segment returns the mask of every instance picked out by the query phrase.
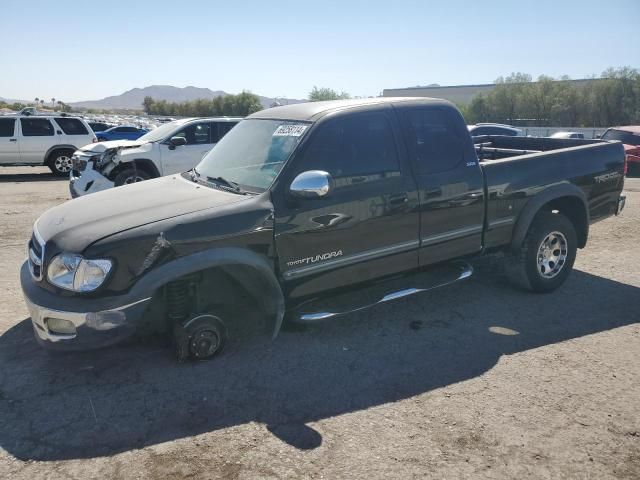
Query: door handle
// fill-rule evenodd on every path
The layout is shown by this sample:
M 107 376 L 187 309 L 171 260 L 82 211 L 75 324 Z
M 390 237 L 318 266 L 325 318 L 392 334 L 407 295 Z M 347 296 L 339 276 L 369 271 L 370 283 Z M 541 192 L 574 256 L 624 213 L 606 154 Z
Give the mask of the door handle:
M 9 139 L 10 142 L 17 142 L 17 139 L 13 138 Z

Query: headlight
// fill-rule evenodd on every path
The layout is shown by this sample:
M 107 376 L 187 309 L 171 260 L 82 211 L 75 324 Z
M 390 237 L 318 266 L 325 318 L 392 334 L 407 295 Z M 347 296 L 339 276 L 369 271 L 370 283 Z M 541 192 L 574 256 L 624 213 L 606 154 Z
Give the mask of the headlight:
M 54 257 L 48 268 L 47 273 L 48 280 L 54 285 L 64 289 L 80 292 L 87 292 L 92 291 L 99 287 L 104 281 L 112 266 L 112 261 L 105 259 L 84 259 L 82 256 L 75 254 L 62 253 Z

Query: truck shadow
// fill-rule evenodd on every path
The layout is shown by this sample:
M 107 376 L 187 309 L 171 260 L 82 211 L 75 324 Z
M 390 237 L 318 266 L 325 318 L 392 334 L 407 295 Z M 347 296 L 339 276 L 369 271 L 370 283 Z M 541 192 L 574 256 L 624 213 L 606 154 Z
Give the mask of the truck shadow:
M 314 449 L 322 443 L 322 436 L 306 424 L 321 419 L 400 400 L 482 375 L 493 367 L 503 356 L 640 322 L 636 307 L 640 302 L 640 289 L 576 270 L 563 289 L 551 295 L 535 295 L 505 287 L 498 274 L 483 266 L 472 280 L 316 327 L 300 333 L 285 332 L 269 346 L 253 343 L 208 363 L 177 365 L 167 349 L 134 344 L 93 352 L 58 355 L 46 354 L 33 340 L 29 320 L 22 321 L 0 337 L 0 446 L 20 460 L 53 460 L 100 457 L 254 421 L 262 423 L 279 439 L 299 449 Z
M 56 176 L 49 172 L 41 172 L 43 173 L 37 172 L 30 173 L 0 174 L 0 183 L 21 183 L 39 181 L 46 181 L 69 182 L 69 177 L 64 177 Z

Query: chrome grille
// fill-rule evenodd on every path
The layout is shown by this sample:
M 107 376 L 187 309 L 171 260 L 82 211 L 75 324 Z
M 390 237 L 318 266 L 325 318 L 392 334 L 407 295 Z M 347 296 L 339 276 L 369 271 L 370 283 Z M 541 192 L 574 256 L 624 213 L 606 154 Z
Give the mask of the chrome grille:
M 44 243 L 38 234 L 34 226 L 34 231 L 28 245 L 28 259 L 30 271 L 33 278 L 39 281 L 43 279 L 44 259 Z

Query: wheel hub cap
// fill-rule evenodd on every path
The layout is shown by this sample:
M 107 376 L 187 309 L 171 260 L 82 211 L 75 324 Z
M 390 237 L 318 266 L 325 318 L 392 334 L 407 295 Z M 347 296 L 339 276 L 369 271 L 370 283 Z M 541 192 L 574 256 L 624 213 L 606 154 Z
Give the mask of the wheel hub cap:
M 219 346 L 219 338 L 216 332 L 209 330 L 203 330 L 193 336 L 191 342 L 191 350 L 194 356 L 198 358 L 205 358 L 213 355 Z
M 131 176 L 126 178 L 124 182 L 124 184 L 128 184 L 140 182 L 145 180 L 140 176 L 134 175 L 136 176 Z
M 537 266 L 539 274 L 544 278 L 552 278 L 558 275 L 566 263 L 568 249 L 567 248 L 567 241 L 565 237 L 562 233 L 556 231 L 550 233 L 544 238 L 539 247 L 537 255 Z
M 60 156 L 55 159 L 54 165 L 55 164 L 56 169 L 61 172 L 66 173 L 70 171 L 72 167 L 72 161 L 70 157 L 66 156 Z

